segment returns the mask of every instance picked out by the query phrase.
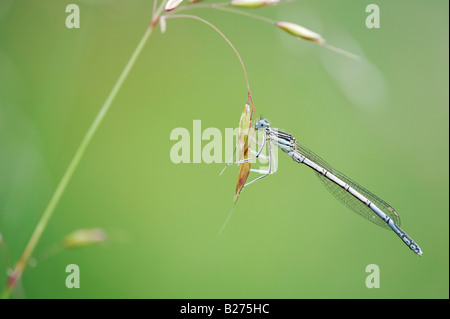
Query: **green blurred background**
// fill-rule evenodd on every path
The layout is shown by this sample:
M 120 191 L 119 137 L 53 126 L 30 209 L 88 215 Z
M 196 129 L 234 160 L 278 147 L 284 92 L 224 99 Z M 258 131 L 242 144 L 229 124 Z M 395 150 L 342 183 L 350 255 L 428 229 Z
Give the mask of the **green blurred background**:
M 264 22 L 204 8 L 191 12 L 211 21 L 229 37 L 244 58 L 257 111 L 270 120 L 273 125 L 291 133 L 326 160 L 394 206 L 402 218 L 402 228 L 418 242 L 424 252 L 422 259 L 409 250 L 395 235 L 356 216 L 327 192 L 313 172 L 280 155 L 278 173 L 244 190 L 231 220 L 221 236 L 218 232 L 232 206 L 238 167 L 229 168 L 219 177 L 223 164 L 172 164 L 169 155 L 171 147 L 170 132 L 178 126 L 192 130 L 193 119 L 202 119 L 202 129 L 236 127 L 247 95 L 241 67 L 231 48 L 210 28 L 194 20 L 168 20 L 166 34 L 156 29 L 114 102 L 73 177 L 35 251 L 37 266 L 28 268 L 14 297 L 43 298 L 449 298 L 449 220 L 448 1 L 377 1 L 381 15 L 381 29 L 368 29 L 365 25 L 367 1 L 306 0 L 250 11 L 275 19 L 299 23 L 323 35 L 329 43 L 363 56 L 359 63 L 313 44 L 293 37 Z M 68 163 L 148 25 L 153 1 L 140 0 L 68 1 L 0 1 L 0 228 L 13 262 L 19 258 Z M 111 235 L 109 243 L 73 251 L 64 251 L 41 261 L 38 255 L 75 229 L 100 226 Z M 65 6 L 71 2 L 81 6 L 81 29 L 67 29 Z M 67 289 L 65 267 L 72 263 L 80 265 L 81 289 Z M 380 289 L 368 289 L 365 285 L 367 264 L 380 266 Z M 7 282 L 5 264 L 0 262 L 0 286 Z

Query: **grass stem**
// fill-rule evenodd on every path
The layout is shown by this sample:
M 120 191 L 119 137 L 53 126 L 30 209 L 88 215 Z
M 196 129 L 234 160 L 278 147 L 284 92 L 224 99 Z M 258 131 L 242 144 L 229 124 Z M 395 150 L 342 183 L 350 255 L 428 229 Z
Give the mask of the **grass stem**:
M 141 52 L 145 44 L 151 35 L 156 25 L 163 10 L 166 1 L 162 1 L 159 7 L 153 15 L 152 20 L 150 24 L 137 46 L 101 108 L 96 117 L 83 138 L 70 163 L 63 175 L 46 208 L 22 254 L 19 260 L 16 264 L 10 276 L 3 292 L 0 298 L 9 298 L 11 293 L 21 276 L 27 264 L 53 213 L 82 158 L 95 133 L 104 119 L 116 96 L 130 72 Z

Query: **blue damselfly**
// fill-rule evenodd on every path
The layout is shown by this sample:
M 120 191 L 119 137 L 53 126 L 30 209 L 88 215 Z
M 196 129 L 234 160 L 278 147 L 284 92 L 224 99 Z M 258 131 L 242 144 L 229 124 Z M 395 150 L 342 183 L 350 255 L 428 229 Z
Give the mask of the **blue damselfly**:
M 254 160 L 261 156 L 264 148 L 266 146 L 269 159 L 269 167 L 267 171 L 253 170 L 263 174 L 263 175 L 245 184 L 246 186 L 267 176 L 276 172 L 276 165 L 272 151 L 272 146 L 277 146 L 285 153 L 289 155 L 295 162 L 304 164 L 313 169 L 329 191 L 337 198 L 347 206 L 358 214 L 376 224 L 384 228 L 393 230 L 411 250 L 422 257 L 422 252 L 419 246 L 399 227 L 400 223 L 400 219 L 398 214 L 391 206 L 381 199 L 340 172 L 333 168 L 320 157 L 302 145 L 291 135 L 271 128 L 269 122 L 263 119 L 256 123 L 256 129 L 263 132 L 263 139 L 260 148 L 254 157 L 235 162 L 229 164 L 238 164 Z

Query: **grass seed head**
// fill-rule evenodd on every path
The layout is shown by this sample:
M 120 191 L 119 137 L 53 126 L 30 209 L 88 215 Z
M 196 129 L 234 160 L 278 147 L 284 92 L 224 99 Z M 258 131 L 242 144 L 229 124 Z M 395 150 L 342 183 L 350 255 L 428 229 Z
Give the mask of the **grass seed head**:
M 173 10 L 180 5 L 183 0 L 168 0 L 168 1 L 165 6 L 164 10 L 167 11 L 171 11 Z
M 94 228 L 92 229 L 80 229 L 73 232 L 63 238 L 62 244 L 64 248 L 69 249 L 79 248 L 106 241 L 107 237 L 106 233 L 102 229 L 98 228 Z
M 251 129 L 251 118 L 252 112 L 249 104 L 247 103 L 244 107 L 239 123 L 238 144 L 238 160 L 249 158 L 250 148 L 249 137 Z M 235 191 L 234 202 L 236 202 L 240 194 L 243 189 L 250 172 L 251 162 L 244 162 L 239 165 L 238 179 Z
M 237 7 L 250 8 L 256 8 L 269 5 L 273 5 L 277 4 L 281 1 L 279 0 L 232 0 L 230 4 L 233 6 Z
M 320 44 L 324 44 L 326 42 L 325 41 L 320 34 L 314 32 L 300 25 L 289 22 L 277 22 L 276 25 L 279 28 L 289 33 L 290 34 L 303 39 L 315 42 Z

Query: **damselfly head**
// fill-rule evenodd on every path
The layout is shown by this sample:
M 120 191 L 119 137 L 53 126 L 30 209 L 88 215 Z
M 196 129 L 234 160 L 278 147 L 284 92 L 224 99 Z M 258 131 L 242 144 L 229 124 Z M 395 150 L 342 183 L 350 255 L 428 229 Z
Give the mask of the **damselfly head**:
M 256 124 L 256 129 L 259 130 L 263 130 L 269 128 L 270 124 L 267 120 L 263 119 L 259 120 Z

